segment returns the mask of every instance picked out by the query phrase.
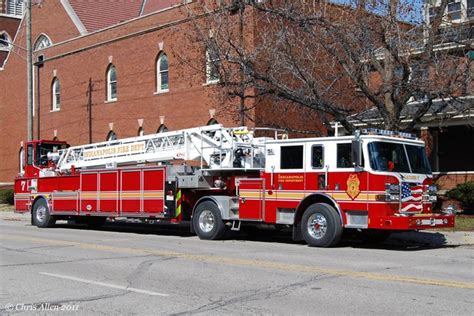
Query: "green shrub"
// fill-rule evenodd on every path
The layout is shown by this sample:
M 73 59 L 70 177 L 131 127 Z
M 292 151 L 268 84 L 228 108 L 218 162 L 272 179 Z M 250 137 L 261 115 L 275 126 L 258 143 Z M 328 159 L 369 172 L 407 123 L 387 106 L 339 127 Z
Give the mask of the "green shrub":
M 465 183 L 457 185 L 456 187 L 448 191 L 446 194 L 447 197 L 458 201 L 462 204 L 464 208 L 469 209 L 474 209 L 474 181 L 470 181 Z
M 6 203 L 12 205 L 14 204 L 14 193 L 13 189 L 8 189 L 6 190 L 1 190 L 0 193 L 0 203 Z

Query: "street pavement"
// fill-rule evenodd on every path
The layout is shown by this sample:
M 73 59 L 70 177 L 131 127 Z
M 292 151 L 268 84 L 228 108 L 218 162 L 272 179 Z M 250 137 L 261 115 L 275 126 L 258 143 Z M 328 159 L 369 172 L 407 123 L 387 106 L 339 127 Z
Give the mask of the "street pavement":
M 399 315 L 473 315 L 474 289 L 474 268 L 473 263 L 474 235 L 470 233 L 423 232 L 395 234 L 382 245 L 366 245 L 356 239 L 345 240 L 339 247 L 325 249 L 308 247 L 302 243 L 293 242 L 288 233 L 264 231 L 247 235 L 241 234 L 222 241 L 201 241 L 182 227 L 116 223 L 95 230 L 63 223 L 54 228 L 42 229 L 30 226 L 29 216 L 2 211 L 0 217 L 0 314 L 22 314 L 35 315 L 52 314 L 109 315 L 132 314 L 161 315 L 252 315 L 256 314 L 297 315 L 364 315 L 368 314 Z

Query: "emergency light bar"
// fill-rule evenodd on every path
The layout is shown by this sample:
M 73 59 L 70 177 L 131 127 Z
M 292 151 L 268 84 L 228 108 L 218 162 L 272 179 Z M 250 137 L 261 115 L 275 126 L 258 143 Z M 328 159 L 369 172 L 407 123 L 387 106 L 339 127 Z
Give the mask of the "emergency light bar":
M 413 134 L 405 132 L 393 131 L 380 129 L 372 128 L 368 128 L 366 129 L 362 129 L 361 133 L 365 135 L 374 135 L 387 136 L 404 138 L 411 139 L 417 139 L 417 137 Z

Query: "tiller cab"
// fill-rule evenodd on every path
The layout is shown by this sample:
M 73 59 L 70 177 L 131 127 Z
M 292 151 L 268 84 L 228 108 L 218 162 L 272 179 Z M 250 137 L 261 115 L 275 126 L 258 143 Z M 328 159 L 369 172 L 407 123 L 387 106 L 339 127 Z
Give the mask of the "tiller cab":
M 41 227 L 53 226 L 57 220 L 72 220 L 94 226 L 102 225 L 108 218 L 137 218 L 145 221 L 187 224 L 202 239 L 220 239 L 229 230 L 240 231 L 241 226 L 259 225 L 291 228 L 294 240 L 305 240 L 309 246 L 325 247 L 337 244 L 344 230 L 359 230 L 373 236 L 388 236 L 389 232 L 454 227 L 454 215 L 450 213 L 435 213 L 433 209 L 436 193 L 423 142 L 407 134 L 375 130 L 367 130 L 352 136 L 294 139 L 288 139 L 275 131 L 275 137 L 253 137 L 258 131 L 244 127 L 224 128 L 220 124 L 169 132 L 71 147 L 64 142 L 43 140 L 26 142 L 20 158 L 21 171 L 15 180 L 15 207 L 17 212 L 31 212 L 32 224 Z

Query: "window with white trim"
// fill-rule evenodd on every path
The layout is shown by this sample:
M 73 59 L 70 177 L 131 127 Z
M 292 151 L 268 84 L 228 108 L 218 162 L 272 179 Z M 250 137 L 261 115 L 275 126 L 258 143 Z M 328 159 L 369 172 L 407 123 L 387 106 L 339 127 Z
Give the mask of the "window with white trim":
M 6 13 L 10 15 L 21 16 L 23 16 L 22 15 L 24 11 L 24 1 L 20 0 L 6 0 Z
M 474 17 L 474 0 L 467 0 L 467 17 L 469 18 Z
M 447 13 L 450 20 L 457 20 L 461 19 L 461 4 L 460 0 L 448 0 L 447 9 Z
M 0 51 L 9 51 L 12 45 L 11 43 L 12 43 L 11 39 L 7 32 L 3 31 L 4 32 L 0 32 Z
M 159 92 L 165 92 L 169 91 L 169 70 L 168 59 L 167 55 L 163 52 L 161 52 L 158 57 L 156 62 L 157 86 L 156 91 Z
M 108 141 L 117 140 L 117 136 L 115 132 L 111 130 L 110 132 L 109 130 L 109 132 L 106 139 Z
M 60 109 L 60 82 L 58 78 L 54 78 L 52 84 L 52 106 L 51 111 L 59 111 Z
M 206 50 L 206 83 L 215 83 L 219 82 L 220 78 L 219 73 L 220 58 L 218 53 L 208 50 Z
M 110 64 L 107 71 L 106 79 L 107 85 L 106 89 L 107 93 L 106 98 L 107 96 L 107 101 L 116 101 L 117 99 L 117 82 L 116 69 L 114 65 Z
M 44 34 L 41 34 L 37 39 L 35 42 L 34 46 L 34 50 L 40 50 L 48 47 L 52 45 L 52 42 L 48 36 Z
M 168 127 L 167 129 L 166 125 L 162 124 L 158 127 L 157 132 L 157 133 L 161 133 L 166 132 L 168 131 Z

